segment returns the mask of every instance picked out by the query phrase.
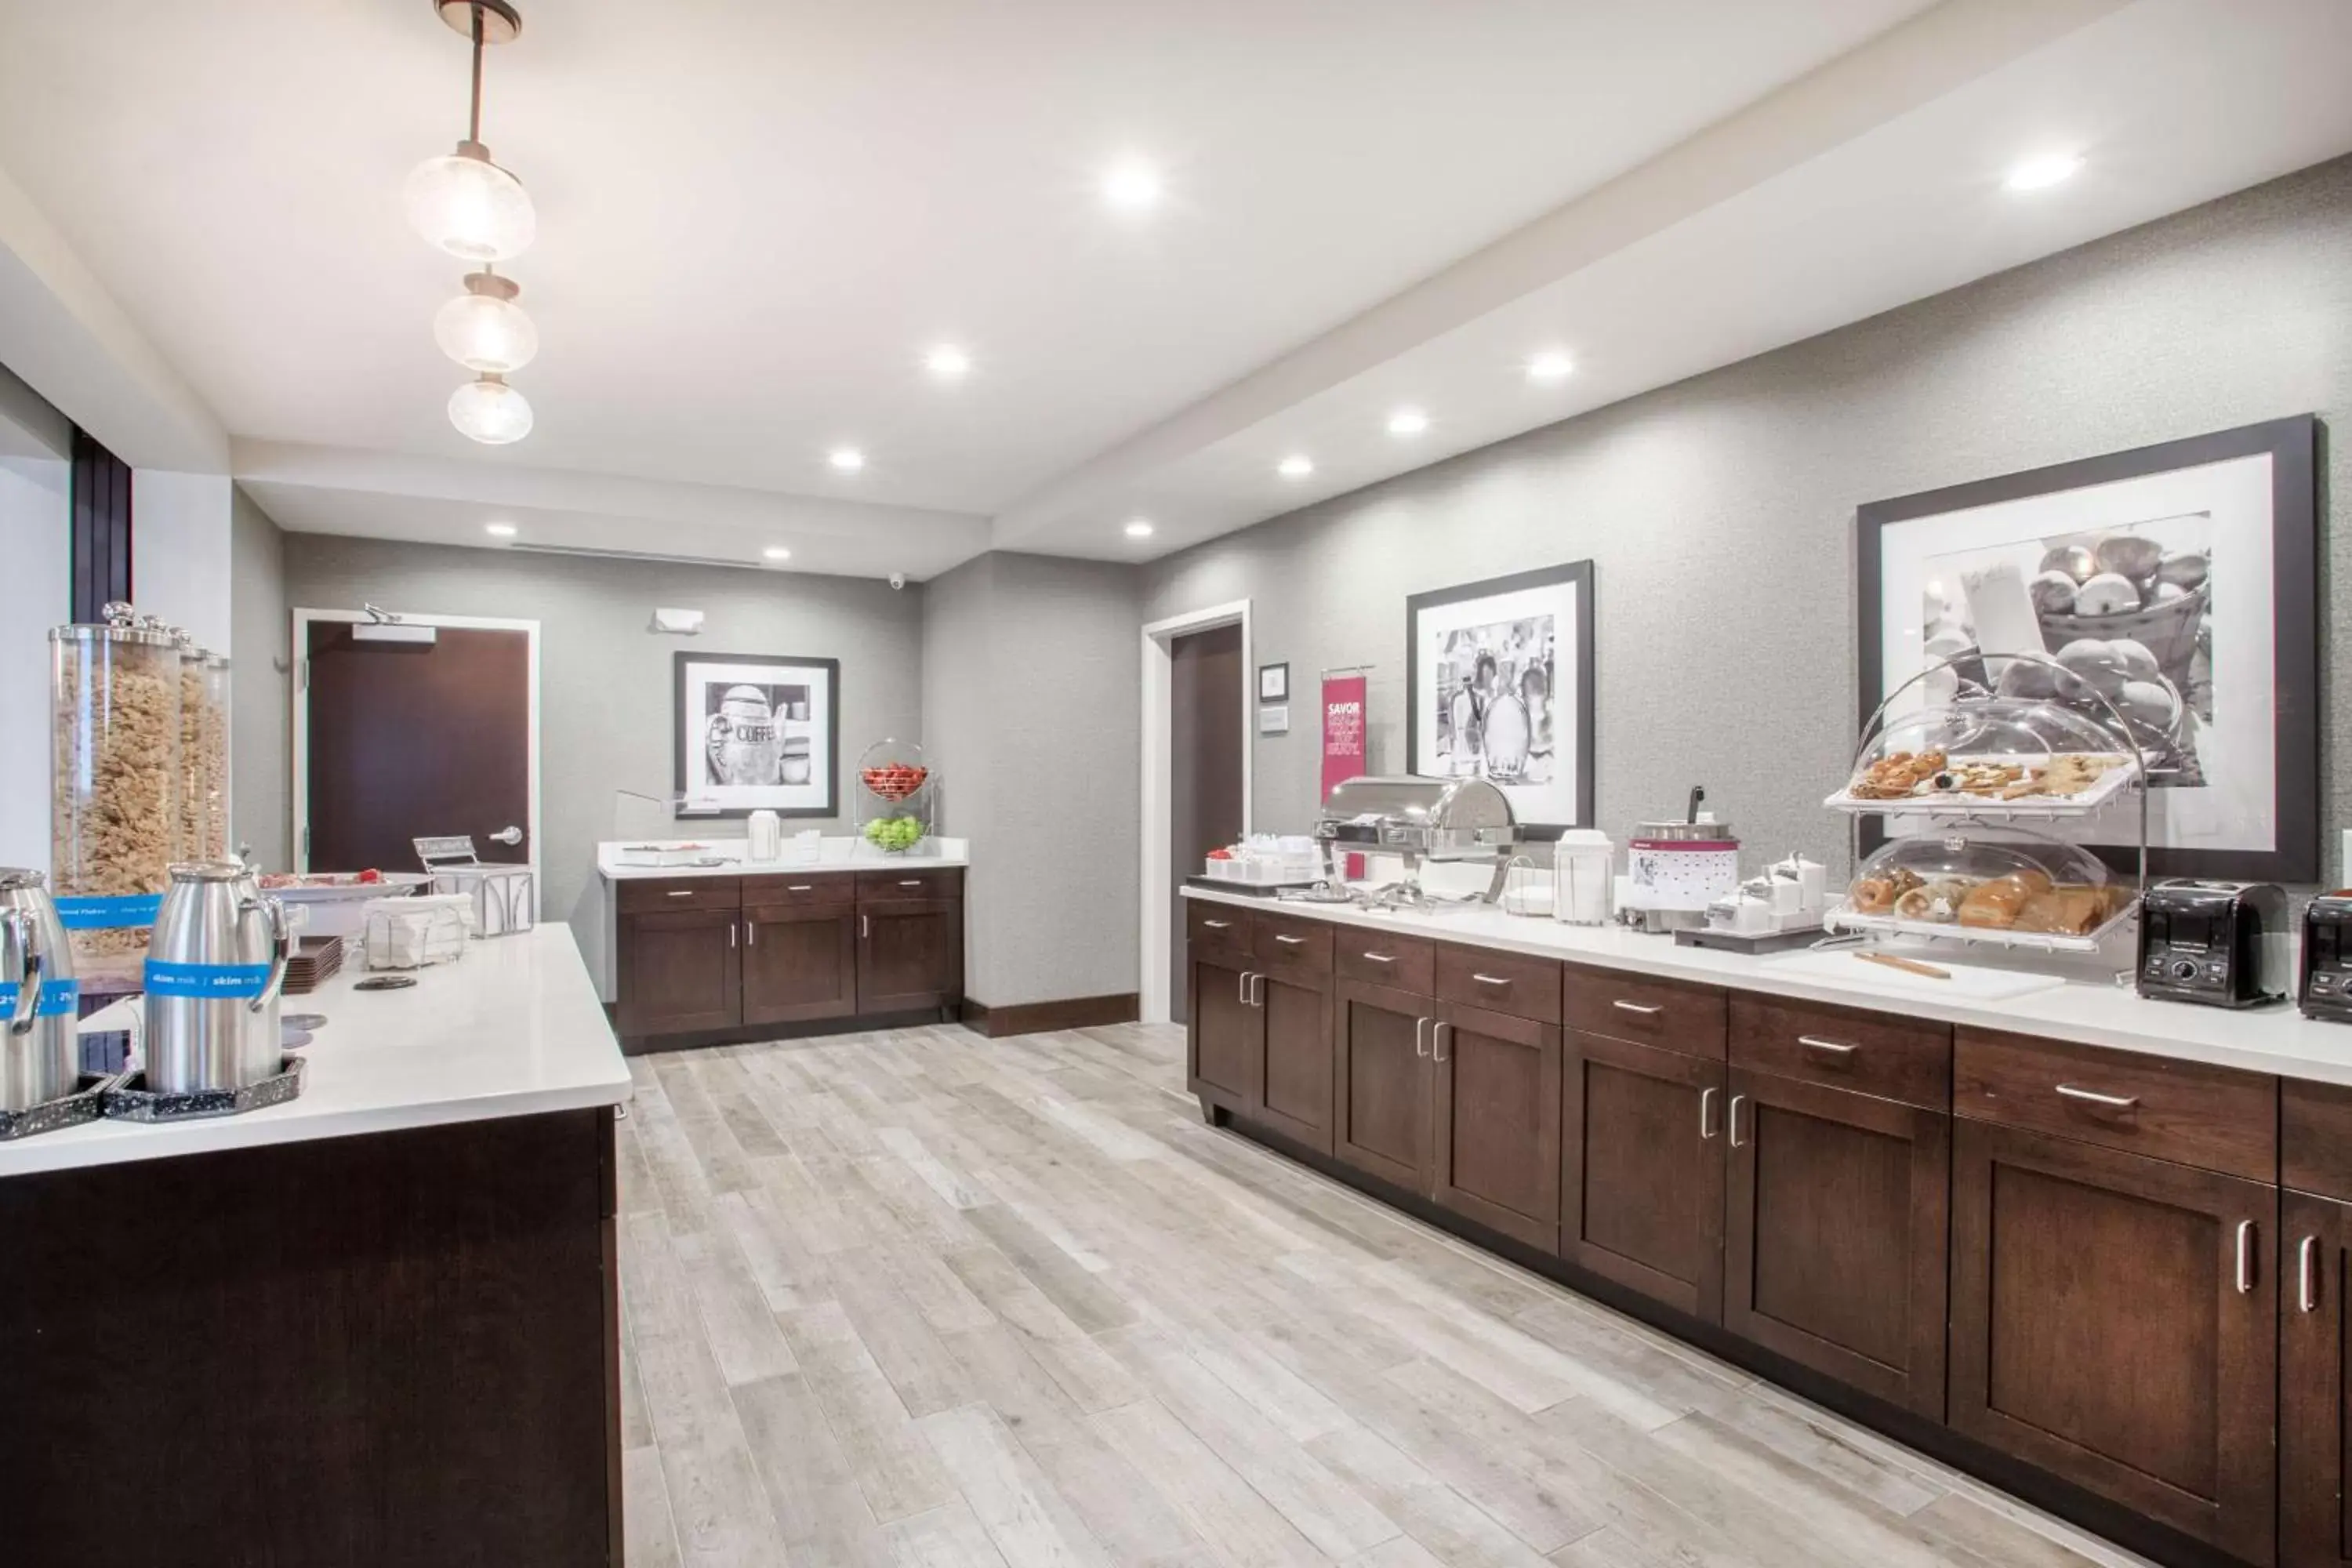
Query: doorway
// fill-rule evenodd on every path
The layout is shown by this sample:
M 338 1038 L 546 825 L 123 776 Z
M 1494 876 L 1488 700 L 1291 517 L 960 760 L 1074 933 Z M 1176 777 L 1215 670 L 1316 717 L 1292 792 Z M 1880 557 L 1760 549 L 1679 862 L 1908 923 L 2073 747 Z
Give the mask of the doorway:
M 297 870 L 418 869 L 415 838 L 466 835 L 484 860 L 520 864 L 536 859 L 539 842 L 539 626 L 533 621 L 298 609 L 293 637 L 299 664 L 293 721 L 293 850 Z
M 1251 820 L 1250 646 L 1249 605 L 1245 600 L 1155 623 L 1143 628 L 1143 688 L 1141 1016 L 1146 1021 L 1185 1021 L 1187 984 L 1182 889 L 1185 877 L 1198 872 L 1207 851 L 1245 836 Z

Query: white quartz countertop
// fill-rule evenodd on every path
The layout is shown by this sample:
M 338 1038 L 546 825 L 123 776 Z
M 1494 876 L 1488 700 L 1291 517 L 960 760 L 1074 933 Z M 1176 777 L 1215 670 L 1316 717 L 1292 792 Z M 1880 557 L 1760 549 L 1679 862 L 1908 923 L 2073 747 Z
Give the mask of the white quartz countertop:
M 807 873 L 821 874 L 896 869 L 926 870 L 969 866 L 969 839 L 929 837 L 915 850 L 895 854 L 882 852 L 859 839 L 831 837 L 822 840 L 818 858 L 791 858 L 789 839 L 786 858 L 770 861 L 743 859 L 747 842 L 740 839 L 709 840 L 709 854 L 720 863 L 710 865 L 646 866 L 621 864 L 619 841 L 605 841 L 597 846 L 597 869 L 608 882 L 634 879 Z
M 284 1105 L 222 1118 L 153 1125 L 103 1121 L 0 1144 L 0 1177 L 615 1104 L 629 1099 L 631 1078 L 568 926 L 553 922 L 515 935 L 471 942 L 462 961 L 416 971 L 414 988 L 365 994 L 352 989 L 368 973 L 353 962 L 310 994 L 283 998 L 282 1012 L 326 1016 L 309 1047 L 303 1093 Z
M 1748 955 L 1695 947 L 1616 925 L 1584 927 L 1507 915 L 1491 907 L 1432 914 L 1281 900 L 1188 886 L 1184 897 L 1374 930 L 1388 931 L 1608 968 L 2014 1032 L 2337 1084 L 2352 1085 L 2352 1026 L 2306 1019 L 2289 1003 L 2241 1011 L 2144 999 L 2129 988 L 2101 980 L 2072 980 L 2052 988 L 2008 998 L 1937 997 L 1932 983 L 1889 973 L 1889 984 L 1875 981 L 1873 965 L 1856 962 L 1852 982 L 1775 967 L 1780 954 Z M 1979 963 L 1978 956 L 1922 952 L 1928 962 Z

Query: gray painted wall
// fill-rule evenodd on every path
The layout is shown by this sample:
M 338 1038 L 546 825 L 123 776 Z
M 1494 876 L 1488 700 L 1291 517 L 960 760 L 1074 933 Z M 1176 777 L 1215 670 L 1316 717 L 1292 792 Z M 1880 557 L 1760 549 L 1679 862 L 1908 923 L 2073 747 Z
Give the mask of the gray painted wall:
M 1853 510 L 1867 501 L 2290 415 L 2316 411 L 2334 429 L 2323 493 L 2352 489 L 2352 158 L 2342 159 L 1811 340 L 1479 450 L 1197 547 L 1147 568 L 1146 619 L 1251 598 L 1256 662 L 1287 660 L 1309 703 L 1318 668 L 1369 660 L 1374 765 L 1403 765 L 1404 600 L 1412 592 L 1588 557 L 1597 562 L 1597 773 L 1600 825 L 1621 839 L 1636 820 L 1675 808 L 1697 781 L 1756 853 L 1844 849 L 1842 826 L 1818 805 L 1848 764 L 1854 721 Z M 2322 518 L 2323 810 L 2333 864 L 2336 830 L 2352 824 L 2352 779 L 2338 763 L 2352 720 L 2352 605 L 2342 593 L 2352 539 Z M 1318 734 L 1312 722 L 1255 743 L 1255 824 L 1262 830 L 1300 830 L 1316 807 Z
M 231 689 L 231 844 L 247 845 L 264 871 L 285 870 L 290 864 L 289 751 L 290 735 L 290 626 L 286 591 L 286 537 L 273 520 L 239 489 L 233 491 L 230 542 Z
M 292 533 L 285 535 L 286 603 L 293 608 L 356 608 L 364 601 L 402 611 L 536 619 L 541 626 L 541 893 L 545 919 L 570 919 L 593 963 L 602 952 L 603 909 L 593 868 L 594 843 L 613 837 L 614 791 L 627 789 L 666 797 L 673 784 L 673 655 L 679 651 L 822 656 L 841 660 L 841 820 L 795 819 L 788 827 L 846 833 L 855 760 L 865 745 L 887 736 L 914 737 L 919 731 L 922 590 L 846 577 L 663 565 Z M 699 637 L 660 636 L 647 630 L 656 605 L 702 608 L 709 617 Z M 693 823 L 695 836 L 741 835 L 740 820 Z
M 974 839 L 975 871 L 970 879 L 968 994 L 992 1007 L 1138 990 L 1139 574 L 1128 565 L 995 552 L 926 584 L 923 668 L 925 744 L 941 769 L 946 830 Z

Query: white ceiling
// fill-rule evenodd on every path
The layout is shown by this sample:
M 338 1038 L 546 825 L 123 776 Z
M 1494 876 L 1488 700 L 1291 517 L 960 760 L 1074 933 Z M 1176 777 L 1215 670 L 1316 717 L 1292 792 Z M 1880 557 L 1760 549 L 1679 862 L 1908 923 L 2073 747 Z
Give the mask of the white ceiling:
M 466 50 L 419 0 L 263 6 L 224 0 L 0 6 L 0 165 L 231 435 L 243 483 L 288 527 L 481 543 L 483 521 L 515 521 L 530 541 L 740 559 L 785 542 L 798 569 L 929 575 L 990 545 L 1139 558 L 1814 331 L 2352 148 L 2352 7 L 2336 0 L 1186 0 L 1182 5 L 901 0 L 888 5 L 526 0 L 523 39 L 490 55 L 485 141 L 534 193 L 540 237 L 512 267 L 545 346 L 519 376 L 540 424 L 517 447 L 482 449 L 449 429 L 441 405 L 462 374 L 433 348 L 428 322 L 463 268 L 409 234 L 398 201 L 405 169 L 462 132 Z M 2090 156 L 2082 180 L 2025 202 L 1997 186 L 2007 161 L 2062 142 Z M 1164 169 L 1169 200 L 1143 217 L 1106 210 L 1094 182 L 1129 154 Z M 1580 370 L 1564 387 L 1532 392 L 1517 368 L 1529 349 L 1559 342 Z M 950 387 L 922 374 L 921 351 L 942 338 L 969 347 L 975 373 Z M 1398 443 L 1379 426 L 1402 400 L 1431 410 L 1429 435 Z M 844 442 L 868 453 L 862 474 L 835 474 L 824 455 Z M 1294 447 L 1319 463 L 1303 485 L 1271 473 Z M 1139 546 L 1118 526 L 1140 511 L 1160 531 Z

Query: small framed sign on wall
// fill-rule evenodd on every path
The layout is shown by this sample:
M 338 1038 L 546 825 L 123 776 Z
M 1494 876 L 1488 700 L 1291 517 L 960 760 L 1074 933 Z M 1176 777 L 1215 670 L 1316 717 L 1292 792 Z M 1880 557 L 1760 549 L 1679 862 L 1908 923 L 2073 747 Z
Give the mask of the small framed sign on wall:
M 1262 665 L 1258 670 L 1258 699 L 1261 703 L 1280 703 L 1288 700 L 1288 666 L 1286 662 Z

